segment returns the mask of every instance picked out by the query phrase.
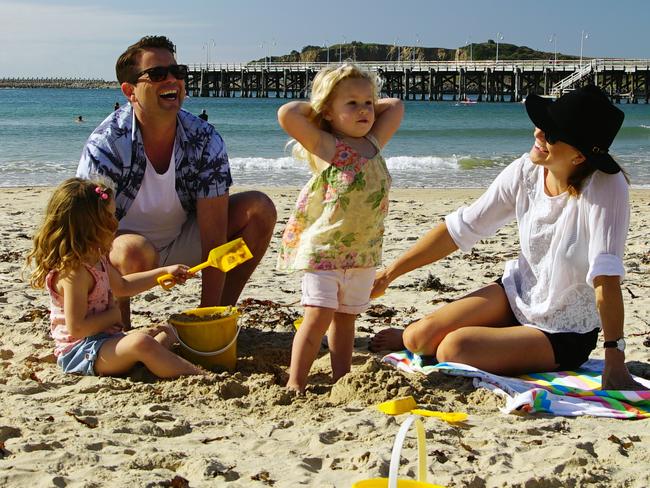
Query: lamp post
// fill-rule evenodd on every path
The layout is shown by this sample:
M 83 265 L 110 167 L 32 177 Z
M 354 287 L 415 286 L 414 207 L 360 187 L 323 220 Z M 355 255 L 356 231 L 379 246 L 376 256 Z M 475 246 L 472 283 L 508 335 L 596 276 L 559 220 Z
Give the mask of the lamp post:
M 210 45 L 211 43 L 212 47 L 216 47 L 216 45 L 214 39 L 211 39 L 203 45 L 203 48 L 206 52 L 206 64 L 209 68 L 210 60 L 211 62 L 210 49 Z
M 416 40 L 415 45 L 413 48 L 412 59 L 412 63 L 415 64 L 416 52 L 419 47 L 420 40 L 418 34 L 416 34 Z
M 580 48 L 580 67 L 582 66 L 583 52 L 584 39 L 588 39 L 589 36 L 590 35 L 583 30 L 581 31 Z
M 554 32 L 549 39 L 549 43 L 551 43 L 552 42 L 554 46 L 554 70 L 557 63 L 557 36 Z
M 503 36 L 502 33 L 498 32 L 497 31 L 496 40 L 496 63 L 498 64 L 499 43 L 500 40 L 503 40 Z
M 263 50 L 264 58 L 264 64 L 265 68 L 268 68 L 268 64 L 270 60 L 270 50 L 271 46 L 275 47 L 277 43 L 276 42 L 274 38 L 272 41 L 263 41 L 261 42 L 259 47 Z M 266 47 L 266 50 L 263 49 Z
M 471 37 L 469 37 L 466 41 L 466 49 L 469 44 L 470 59 L 468 60 L 473 61 L 472 45 L 471 41 Z
M 343 42 L 344 43 L 340 44 L 339 51 L 339 63 L 343 62 L 342 61 L 342 45 L 346 42 L 346 38 L 347 37 L 343 36 Z
M 396 37 L 394 42 L 394 46 L 397 52 L 397 62 L 399 65 L 400 61 L 400 49 L 398 44 L 399 38 Z
M 325 45 L 327 53 L 327 63 L 328 65 L 330 61 L 329 56 L 329 41 L 327 40 L 325 40 Z

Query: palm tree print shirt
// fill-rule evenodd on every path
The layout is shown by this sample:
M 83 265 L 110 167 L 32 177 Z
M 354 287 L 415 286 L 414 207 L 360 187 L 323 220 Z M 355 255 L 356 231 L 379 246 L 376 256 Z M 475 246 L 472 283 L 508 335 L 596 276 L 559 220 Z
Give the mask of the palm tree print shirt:
M 116 198 L 116 216 L 118 220 L 124 217 L 129 209 L 142 183 L 146 167 L 146 158 L 142 136 L 132 106 L 129 104 L 112 113 L 100 124 L 90 136 L 83 150 L 77 171 L 77 177 L 89 178 L 98 175 L 109 178 L 115 184 Z M 177 127 L 175 143 L 175 168 L 176 178 L 175 185 L 181 204 L 188 215 L 196 213 L 196 201 L 200 198 L 208 198 L 226 194 L 232 183 L 229 162 L 224 142 L 213 126 L 181 108 L 177 116 Z

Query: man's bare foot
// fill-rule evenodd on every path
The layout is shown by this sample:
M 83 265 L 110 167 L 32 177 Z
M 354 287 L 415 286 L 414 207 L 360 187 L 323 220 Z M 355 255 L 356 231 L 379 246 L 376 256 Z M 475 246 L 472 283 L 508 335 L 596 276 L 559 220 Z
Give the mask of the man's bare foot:
M 386 351 L 397 351 L 405 349 L 403 341 L 403 335 L 404 329 L 390 328 L 379 331 L 370 341 L 369 350 L 373 352 Z

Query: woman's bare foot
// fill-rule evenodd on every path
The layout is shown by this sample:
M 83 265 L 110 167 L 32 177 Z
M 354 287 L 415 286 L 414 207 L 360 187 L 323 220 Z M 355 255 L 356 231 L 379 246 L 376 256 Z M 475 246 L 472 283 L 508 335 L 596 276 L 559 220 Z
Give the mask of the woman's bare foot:
M 373 352 L 386 351 L 397 351 L 405 349 L 403 341 L 403 335 L 404 329 L 388 328 L 389 329 L 384 329 L 375 334 L 370 341 L 369 350 Z

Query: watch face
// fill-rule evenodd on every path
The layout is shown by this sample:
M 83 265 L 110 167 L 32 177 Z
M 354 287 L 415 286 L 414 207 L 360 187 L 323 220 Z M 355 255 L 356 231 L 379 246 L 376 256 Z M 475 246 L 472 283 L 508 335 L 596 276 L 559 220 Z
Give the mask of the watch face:
M 626 339 L 622 338 L 616 341 L 616 348 L 621 351 L 624 351 L 626 345 L 625 340 Z

